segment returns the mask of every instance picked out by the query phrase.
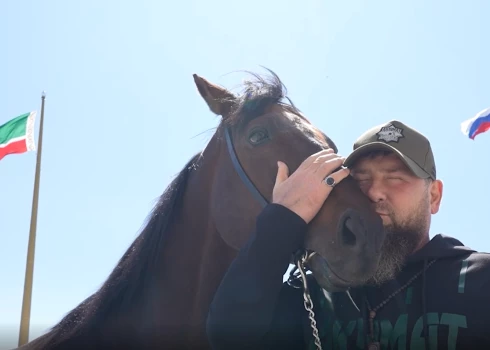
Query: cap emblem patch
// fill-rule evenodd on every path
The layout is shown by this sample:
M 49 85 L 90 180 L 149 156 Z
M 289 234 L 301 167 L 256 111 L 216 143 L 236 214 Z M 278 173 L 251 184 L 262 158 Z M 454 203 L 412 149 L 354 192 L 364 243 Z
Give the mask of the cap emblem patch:
M 398 142 L 400 138 L 404 137 L 403 133 L 403 129 L 395 127 L 394 125 L 390 124 L 388 126 L 382 127 L 380 131 L 377 133 L 378 137 L 378 140 L 381 140 L 387 142 Z

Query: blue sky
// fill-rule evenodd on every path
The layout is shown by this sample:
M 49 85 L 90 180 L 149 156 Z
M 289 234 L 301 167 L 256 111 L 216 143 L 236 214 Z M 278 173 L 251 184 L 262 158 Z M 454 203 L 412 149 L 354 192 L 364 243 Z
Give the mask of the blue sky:
M 51 1 L 7 0 L 0 3 L 1 48 L 0 124 L 20 114 L 39 109 L 42 89 L 47 91 L 42 171 L 31 320 L 31 338 L 38 336 L 99 287 L 137 234 L 156 199 L 189 158 L 205 146 L 218 122 L 200 98 L 192 81 L 193 72 L 232 89 L 245 77 L 239 70 L 263 71 L 261 65 L 274 70 L 285 83 L 295 104 L 338 144 L 341 154 L 348 155 L 355 139 L 367 129 L 395 117 L 425 133 L 432 142 L 439 177 L 445 182 L 441 211 L 433 218 L 432 234 L 445 233 L 480 251 L 490 251 L 486 220 L 489 189 L 486 180 L 489 170 L 490 132 L 470 141 L 460 132 L 460 123 L 490 105 L 489 27 L 490 2 L 482 1 L 378 1 L 356 0 L 344 2 L 326 0 L 233 2 L 221 0 L 168 2 L 156 1 Z M 0 162 L 0 257 L 0 339 L 8 346 L 16 346 L 19 326 L 36 154 L 9 155 Z

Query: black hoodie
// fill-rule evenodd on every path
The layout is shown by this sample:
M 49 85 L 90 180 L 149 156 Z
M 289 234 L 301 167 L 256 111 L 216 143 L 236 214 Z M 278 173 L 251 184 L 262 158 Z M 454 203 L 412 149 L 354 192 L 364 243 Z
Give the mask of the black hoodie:
M 365 287 L 350 290 L 349 294 L 342 292 L 330 293 L 324 292 L 309 274 L 307 279 L 314 306 L 315 319 L 323 349 L 366 349 L 371 340 L 369 333 L 369 306 L 375 308 L 405 283 L 418 274 L 411 284 L 377 311 L 373 323 L 374 342 L 378 342 L 381 349 L 490 349 L 490 254 L 479 253 L 463 245 L 459 240 L 443 235 L 436 235 L 431 241 L 409 258 L 405 267 L 395 280 L 378 287 Z M 282 280 L 288 268 L 291 254 L 299 248 L 307 228 L 306 222 L 285 207 L 270 203 L 257 218 L 256 230 L 230 267 L 218 289 L 210 308 L 207 321 L 207 334 L 214 350 L 263 349 L 315 349 L 311 326 L 304 305 L 302 288 L 293 288 Z

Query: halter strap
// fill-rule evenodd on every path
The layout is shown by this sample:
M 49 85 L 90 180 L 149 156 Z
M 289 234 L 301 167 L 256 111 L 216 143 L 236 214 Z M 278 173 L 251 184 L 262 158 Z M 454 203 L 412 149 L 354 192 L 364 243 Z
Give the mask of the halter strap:
M 269 203 L 262 195 L 251 181 L 245 172 L 238 159 L 232 142 L 230 133 L 229 128 L 225 128 L 225 135 L 227 147 L 231 158 L 232 163 L 237 173 L 247 188 L 258 202 L 264 207 Z

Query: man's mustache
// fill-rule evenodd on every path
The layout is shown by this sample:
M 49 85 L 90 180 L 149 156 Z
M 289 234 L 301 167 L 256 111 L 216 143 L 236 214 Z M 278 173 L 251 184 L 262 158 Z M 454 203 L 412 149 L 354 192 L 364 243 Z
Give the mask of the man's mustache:
M 379 213 L 386 215 L 393 215 L 393 211 L 387 204 L 383 203 L 376 203 L 374 206 L 374 210 Z

